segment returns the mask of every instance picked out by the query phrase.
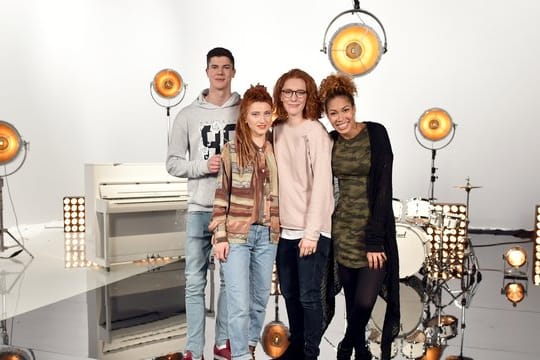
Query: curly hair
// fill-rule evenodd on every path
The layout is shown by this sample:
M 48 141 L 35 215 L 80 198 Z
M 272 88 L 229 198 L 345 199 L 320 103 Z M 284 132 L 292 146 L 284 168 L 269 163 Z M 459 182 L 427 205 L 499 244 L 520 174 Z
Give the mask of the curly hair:
M 328 76 L 322 80 L 320 85 L 319 90 L 320 97 L 324 106 L 325 112 L 329 101 L 336 97 L 341 96 L 348 98 L 352 105 L 355 105 L 354 97 L 357 93 L 357 89 L 355 84 L 352 78 L 348 75 L 342 73 L 332 74 Z
M 243 168 L 254 162 L 256 158 L 256 150 L 251 137 L 251 130 L 247 123 L 247 118 L 249 107 L 256 102 L 263 102 L 269 104 L 271 109 L 273 108 L 273 101 L 265 86 L 258 84 L 254 86 L 252 84 L 244 94 L 239 107 L 239 115 L 236 123 L 235 134 L 235 143 L 239 168 Z
M 316 84 L 313 78 L 309 74 L 302 70 L 296 68 L 284 73 L 277 81 L 274 87 L 273 94 L 275 103 L 274 106 L 274 112 L 277 118 L 275 123 L 279 121 L 287 120 L 288 116 L 281 99 L 281 94 L 285 82 L 289 79 L 294 78 L 303 80 L 306 85 L 307 96 L 306 100 L 306 104 L 303 110 L 303 117 L 307 119 L 314 120 L 318 119 L 322 117 L 322 104 L 319 97 Z

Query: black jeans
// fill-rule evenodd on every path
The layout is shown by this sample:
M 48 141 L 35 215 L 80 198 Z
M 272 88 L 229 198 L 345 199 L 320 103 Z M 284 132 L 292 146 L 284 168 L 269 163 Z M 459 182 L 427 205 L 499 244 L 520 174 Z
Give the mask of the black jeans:
M 298 245 L 300 240 L 279 239 L 276 261 L 281 292 L 285 300 L 291 337 L 290 342 L 291 351 L 299 355 L 302 349 L 306 358 L 317 358 L 320 352 L 319 347 L 322 336 L 323 312 L 321 301 L 321 285 L 323 272 L 329 257 L 331 242 L 330 238 L 321 235 L 317 245 L 317 249 L 314 254 L 300 258 Z

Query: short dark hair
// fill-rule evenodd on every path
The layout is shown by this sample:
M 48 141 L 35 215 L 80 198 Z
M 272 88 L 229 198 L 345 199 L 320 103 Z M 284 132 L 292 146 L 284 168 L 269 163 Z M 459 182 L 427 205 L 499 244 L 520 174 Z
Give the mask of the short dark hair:
M 231 51 L 225 48 L 221 47 L 217 47 L 212 49 L 207 53 L 207 69 L 210 63 L 210 59 L 213 57 L 225 57 L 229 58 L 232 64 L 234 70 L 235 64 L 235 62 L 234 57 L 231 52 Z

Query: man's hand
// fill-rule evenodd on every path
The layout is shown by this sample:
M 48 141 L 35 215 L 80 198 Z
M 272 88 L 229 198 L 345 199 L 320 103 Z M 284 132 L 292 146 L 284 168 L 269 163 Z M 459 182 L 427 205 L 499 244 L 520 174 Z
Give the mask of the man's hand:
M 219 154 L 215 154 L 210 157 L 207 162 L 207 166 L 210 173 L 216 173 L 219 171 L 220 167 L 221 159 L 221 155 Z

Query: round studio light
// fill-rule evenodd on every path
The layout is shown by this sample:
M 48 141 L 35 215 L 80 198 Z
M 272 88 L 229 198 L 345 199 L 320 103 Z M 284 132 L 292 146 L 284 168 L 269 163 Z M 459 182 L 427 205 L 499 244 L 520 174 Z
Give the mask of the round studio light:
M 336 70 L 346 73 L 352 76 L 358 76 L 363 75 L 373 70 L 380 60 L 382 52 L 382 47 L 381 42 L 376 32 L 370 27 L 364 24 L 359 24 L 355 23 L 344 26 L 335 33 L 330 42 L 329 60 Z
M 450 116 L 445 110 L 438 108 L 432 108 L 425 111 L 420 117 L 417 125 L 421 135 L 426 139 L 433 141 L 438 141 L 443 139 L 447 137 L 451 132 L 453 125 L 452 120 Z
M 522 283 L 509 283 L 505 286 L 504 290 L 506 298 L 515 305 L 523 300 L 525 296 L 525 289 Z
M 520 246 L 516 246 L 507 250 L 505 254 L 504 253 L 504 257 L 506 261 L 511 267 L 518 268 L 522 266 L 526 263 L 527 259 L 526 251 L 521 247 Z
M 170 99 L 178 96 L 183 89 L 183 81 L 179 73 L 174 70 L 170 69 L 163 69 L 157 73 L 154 77 L 152 85 L 155 90 L 157 94 L 164 98 Z
M 10 124 L 4 121 L 0 121 L 0 165 L 6 164 L 10 162 L 17 156 L 21 149 L 22 140 L 17 130 Z
M 265 326 L 261 337 L 262 341 L 262 347 L 266 354 L 273 358 L 281 357 L 289 346 L 289 332 L 285 325 L 279 321 L 273 321 Z

